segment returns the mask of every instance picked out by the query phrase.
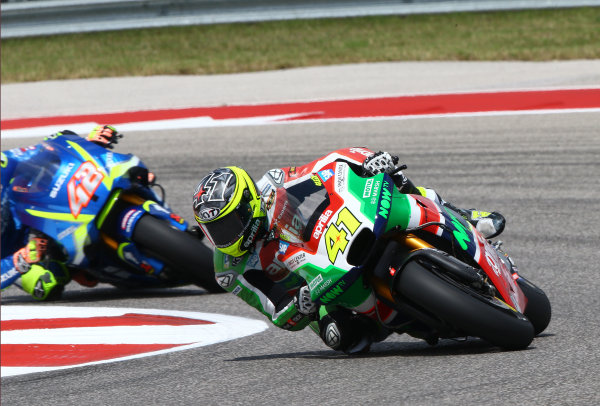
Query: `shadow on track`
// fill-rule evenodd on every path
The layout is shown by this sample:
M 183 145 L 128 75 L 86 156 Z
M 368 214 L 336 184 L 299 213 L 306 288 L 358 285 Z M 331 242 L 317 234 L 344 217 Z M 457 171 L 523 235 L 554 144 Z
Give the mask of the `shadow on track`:
M 445 340 L 434 346 L 430 346 L 424 342 L 383 342 L 375 344 L 371 347 L 371 351 L 365 354 L 348 355 L 330 350 L 275 354 L 268 354 L 259 356 L 241 357 L 228 360 L 229 361 L 250 361 L 280 359 L 337 359 L 360 358 L 410 357 L 415 356 L 421 357 L 426 356 L 447 356 L 476 355 L 490 353 L 504 352 L 503 350 L 476 338 L 459 341 L 457 340 Z M 532 346 L 522 351 L 529 351 L 537 348 Z
M 137 289 L 123 289 L 112 287 L 104 287 L 79 290 L 68 290 L 64 292 L 59 300 L 47 302 L 40 302 L 21 292 L 16 293 L 14 296 L 9 296 L 3 293 L 2 301 L 2 305 L 19 304 L 34 304 L 47 303 L 50 305 L 93 302 L 97 302 L 127 299 L 137 299 L 170 298 L 188 296 L 201 296 L 210 294 L 201 288 L 191 287 L 187 288 L 159 288 Z

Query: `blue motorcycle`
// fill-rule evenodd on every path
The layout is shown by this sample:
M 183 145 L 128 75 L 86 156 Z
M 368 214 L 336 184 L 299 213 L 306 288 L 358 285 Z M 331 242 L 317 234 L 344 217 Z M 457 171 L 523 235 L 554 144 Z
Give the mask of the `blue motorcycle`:
M 202 235 L 198 230 L 190 228 L 185 220 L 171 211 L 165 201 L 163 188 L 149 181 L 148 169 L 139 158 L 131 154 L 120 154 L 87 141 L 77 135 L 66 134 L 41 142 L 39 152 L 30 159 L 18 163 L 8 196 L 11 202 L 11 213 L 17 227 L 26 226 L 44 233 L 54 241 L 51 253 L 51 259 L 65 263 L 73 272 L 83 270 L 96 280 L 124 288 L 153 287 L 171 287 L 195 284 L 211 292 L 224 292 L 215 281 L 211 250 L 201 241 Z M 158 196 L 152 188 L 157 186 L 162 193 Z

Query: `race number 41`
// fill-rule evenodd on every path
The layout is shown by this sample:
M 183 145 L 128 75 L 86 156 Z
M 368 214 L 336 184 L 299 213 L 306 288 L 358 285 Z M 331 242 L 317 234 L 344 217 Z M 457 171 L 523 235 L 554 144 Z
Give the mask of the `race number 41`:
M 86 161 L 78 169 L 70 180 L 67 186 L 69 204 L 71 212 L 76 219 L 80 213 L 82 209 L 88 205 L 92 197 L 104 178 L 104 174 L 90 161 Z

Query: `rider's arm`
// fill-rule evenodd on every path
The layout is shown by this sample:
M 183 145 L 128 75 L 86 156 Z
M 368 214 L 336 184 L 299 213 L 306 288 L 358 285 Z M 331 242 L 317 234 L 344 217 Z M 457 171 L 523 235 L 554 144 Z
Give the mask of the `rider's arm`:
M 18 271 L 14 265 L 13 258 L 13 254 L 1 259 L 0 271 L 1 273 L 1 289 L 3 290 L 12 285 L 21 275 Z
M 269 318 L 274 325 L 281 328 L 294 331 L 303 329 L 309 324 L 310 320 L 299 312 L 293 302 L 293 297 L 289 295 L 285 287 L 280 284 L 274 282 L 266 276 L 264 270 L 252 269 L 247 264 L 249 254 L 240 258 L 234 258 L 216 250 L 214 259 L 216 280 L 225 290 L 237 296 Z M 240 263 L 234 264 L 237 260 Z
M 401 193 L 410 194 L 421 194 L 421 188 L 417 188 L 400 170 L 396 171 L 396 164 L 398 159 L 385 152 L 376 152 L 364 147 L 350 147 L 352 148 L 341 149 L 333 152 L 322 158 L 319 163 L 326 162 L 341 161 L 347 163 L 354 172 L 360 176 L 365 176 L 369 177 L 382 172 L 390 173 L 393 180 L 396 186 Z
M 87 135 L 86 139 L 99 145 L 109 149 L 113 148 L 113 145 L 117 143 L 119 138 L 122 138 L 122 134 L 119 134 L 116 128 L 112 126 L 108 125 L 98 125 Z
M 113 148 L 113 145 L 118 143 L 118 139 L 124 137 L 117 130 L 115 127 L 108 125 L 98 125 L 92 129 L 90 133 L 85 137 L 86 140 L 94 143 L 100 146 L 111 149 Z M 53 139 L 65 135 L 70 135 L 79 136 L 78 134 L 70 130 L 62 130 L 44 138 L 46 140 Z
M 69 280 L 69 272 L 63 264 L 57 261 L 46 261 L 42 267 L 42 259 L 45 255 L 47 240 L 37 237 L 30 237 L 29 242 L 22 248 L 1 260 L 1 289 L 3 290 L 13 284 L 21 277 L 20 283 L 18 286 L 38 300 L 45 300 L 52 299 L 59 296 L 64 286 Z M 49 269 L 43 267 L 47 265 Z

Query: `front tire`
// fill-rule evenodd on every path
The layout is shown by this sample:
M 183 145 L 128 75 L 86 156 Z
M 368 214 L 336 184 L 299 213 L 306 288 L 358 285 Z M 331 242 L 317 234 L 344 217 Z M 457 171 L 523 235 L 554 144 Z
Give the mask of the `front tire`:
M 174 228 L 165 221 L 145 214 L 138 221 L 132 236 L 132 240 L 161 260 L 170 268 L 179 273 L 184 278 L 212 293 L 221 293 L 225 291 L 216 283 L 214 272 L 213 252 L 198 239 L 187 233 Z
M 527 303 L 524 314 L 534 326 L 534 331 L 536 336 L 545 330 L 549 323 L 551 318 L 551 305 L 549 300 L 544 291 L 523 277 L 518 277 L 517 283 L 527 298 Z
M 532 325 L 522 314 L 508 308 L 502 309 L 491 303 L 491 299 L 473 290 L 466 291 L 428 269 L 416 261 L 411 261 L 402 271 L 395 280 L 394 285 L 396 292 L 426 311 L 466 335 L 479 337 L 492 344 L 508 350 L 517 350 L 527 348 L 532 341 L 534 336 L 534 329 Z

